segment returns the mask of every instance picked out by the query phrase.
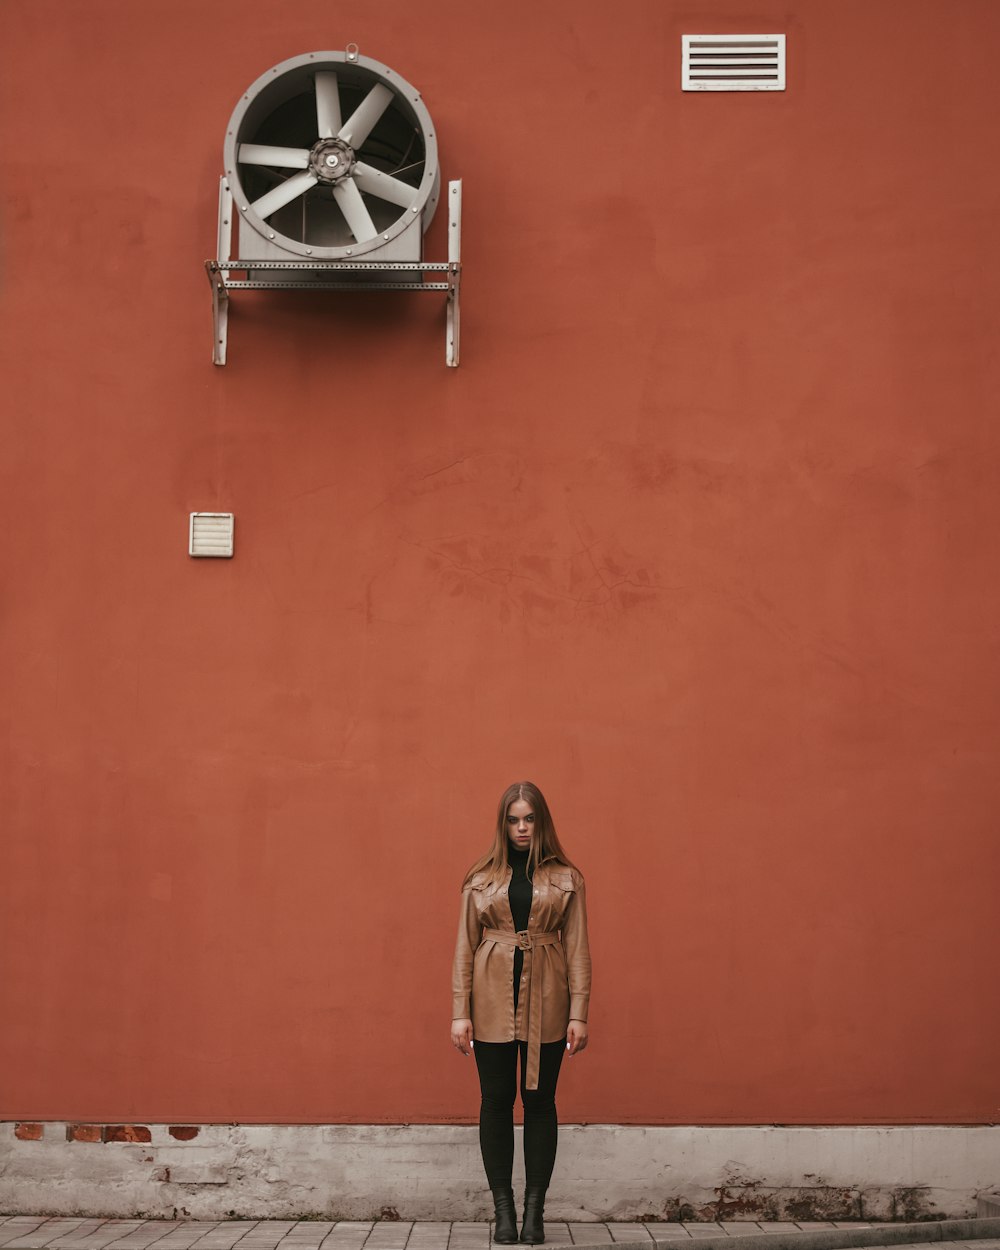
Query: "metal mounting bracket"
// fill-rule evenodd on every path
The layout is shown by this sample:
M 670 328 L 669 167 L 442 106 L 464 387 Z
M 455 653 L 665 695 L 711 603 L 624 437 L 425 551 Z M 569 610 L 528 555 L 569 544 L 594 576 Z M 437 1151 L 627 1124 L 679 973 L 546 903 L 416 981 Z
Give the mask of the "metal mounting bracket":
M 348 291 L 367 290 L 439 291 L 446 293 L 446 365 L 456 368 L 459 364 L 461 255 L 461 181 L 450 181 L 448 199 L 448 262 L 344 262 L 339 260 L 269 261 L 230 259 L 233 198 L 227 180 L 224 176 L 220 181 L 217 259 L 204 262 L 212 293 L 213 327 L 213 363 L 221 367 L 227 363 L 229 293 L 239 290 L 329 290 Z M 362 281 L 343 280 L 343 274 L 365 275 Z M 426 274 L 441 274 L 440 280 L 424 280 Z M 228 276 L 235 272 L 246 273 L 246 278 L 238 279 Z

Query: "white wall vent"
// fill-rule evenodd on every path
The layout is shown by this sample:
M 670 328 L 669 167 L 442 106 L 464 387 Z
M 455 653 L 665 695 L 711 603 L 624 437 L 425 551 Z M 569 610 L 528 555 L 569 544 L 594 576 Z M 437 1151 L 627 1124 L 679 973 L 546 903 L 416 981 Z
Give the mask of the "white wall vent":
M 232 557 L 234 549 L 234 513 L 197 512 L 190 514 L 189 539 L 189 555 L 197 557 Z
M 682 35 L 682 89 L 686 91 L 772 91 L 785 89 L 785 34 L 737 35 Z

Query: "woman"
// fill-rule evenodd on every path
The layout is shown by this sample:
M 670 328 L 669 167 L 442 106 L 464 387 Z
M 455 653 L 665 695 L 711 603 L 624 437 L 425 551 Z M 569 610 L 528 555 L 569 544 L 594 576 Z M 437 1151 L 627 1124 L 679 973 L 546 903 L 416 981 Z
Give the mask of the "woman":
M 591 973 L 583 876 L 562 851 L 545 798 L 535 784 L 523 782 L 510 786 L 500 798 L 493 847 L 466 873 L 453 972 L 452 1044 L 464 1055 L 475 1054 L 481 1086 L 480 1145 L 495 1208 L 494 1242 L 536 1244 L 544 1241 L 543 1208 L 557 1148 L 556 1085 L 564 1051 L 572 1056 L 586 1048 Z M 513 1118 L 518 1056 L 521 1064 L 521 1097 L 524 1110 L 525 1203 L 522 1227 L 518 1238 L 512 1185 Z

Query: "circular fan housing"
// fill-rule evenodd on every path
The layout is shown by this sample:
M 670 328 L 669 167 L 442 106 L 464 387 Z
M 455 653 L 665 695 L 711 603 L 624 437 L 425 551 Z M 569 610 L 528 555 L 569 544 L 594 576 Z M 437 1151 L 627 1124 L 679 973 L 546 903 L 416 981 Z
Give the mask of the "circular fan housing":
M 305 258 L 336 259 L 370 257 L 419 222 L 420 231 L 429 227 L 440 191 L 437 149 L 432 120 L 416 89 L 388 67 L 349 48 L 346 52 L 314 52 L 286 60 L 264 73 L 243 95 L 228 124 L 224 150 L 224 166 L 239 216 L 271 245 Z

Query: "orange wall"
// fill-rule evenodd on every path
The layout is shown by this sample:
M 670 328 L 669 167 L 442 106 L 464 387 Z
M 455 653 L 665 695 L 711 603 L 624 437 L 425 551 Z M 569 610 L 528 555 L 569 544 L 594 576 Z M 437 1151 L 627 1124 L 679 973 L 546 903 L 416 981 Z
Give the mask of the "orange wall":
M 121 0 L 6 0 L 0 7 L 4 528 L 0 1117 L 206 1121 L 470 1121 L 477 1110 L 474 1070 L 447 1045 L 450 958 L 462 871 L 487 842 L 497 794 L 515 777 L 538 780 L 589 883 L 595 963 L 592 1049 L 565 1073 L 562 1119 L 660 1123 L 992 1121 L 1000 1114 L 996 1061 L 997 705 L 999 174 L 995 158 L 1000 7 L 992 0 L 534 3 Z M 223 129 L 240 91 L 279 59 L 352 41 L 421 88 L 439 131 L 445 176 L 465 179 L 464 362 L 443 367 L 443 306 L 437 297 L 235 297 L 228 368 L 213 369 L 205 257 L 212 254 Z M 692 96 L 678 90 L 682 32 L 787 31 L 790 86 L 785 94 Z M 234 510 L 238 553 L 231 563 L 186 557 L 188 512 Z M 444 257 L 440 215 L 427 254 Z

